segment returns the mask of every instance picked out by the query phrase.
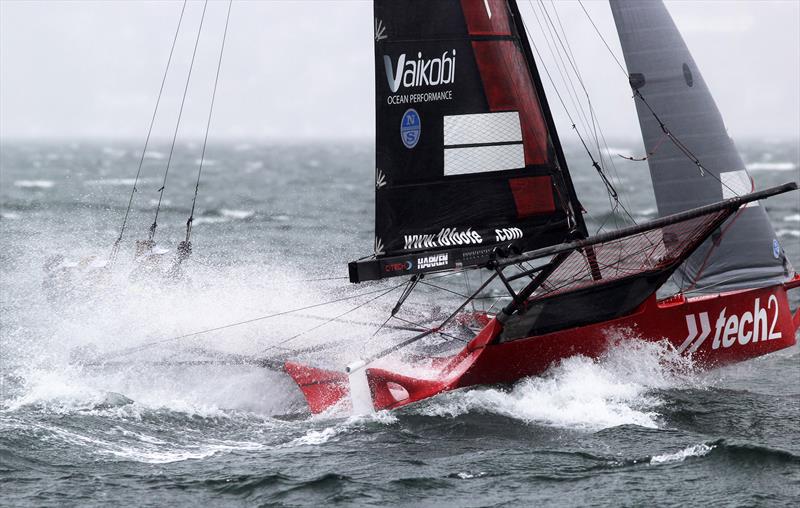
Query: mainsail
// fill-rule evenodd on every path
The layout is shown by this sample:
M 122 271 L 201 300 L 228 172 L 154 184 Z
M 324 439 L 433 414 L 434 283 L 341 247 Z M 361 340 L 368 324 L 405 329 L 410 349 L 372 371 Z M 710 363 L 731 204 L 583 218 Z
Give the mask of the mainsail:
M 376 0 L 375 5 L 376 176 L 375 258 L 350 264 L 352 282 L 486 263 L 497 246 L 524 251 L 587 236 L 580 207 L 574 191 L 515 1 L 502 0 L 443 0 L 419 3 L 410 0 Z
M 651 0 L 610 0 L 632 87 L 659 211 L 662 216 L 751 192 L 755 185 L 726 130 L 721 116 L 706 84 L 679 32 L 662 2 Z M 684 286 L 715 292 L 727 290 L 771 285 L 785 281 L 791 269 L 762 205 L 755 202 L 743 208 L 686 261 L 679 272 Z

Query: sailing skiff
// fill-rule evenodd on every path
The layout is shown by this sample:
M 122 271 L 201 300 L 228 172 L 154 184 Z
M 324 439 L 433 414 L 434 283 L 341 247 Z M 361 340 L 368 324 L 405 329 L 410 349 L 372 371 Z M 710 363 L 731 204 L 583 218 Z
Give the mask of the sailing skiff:
M 620 335 L 646 341 L 668 341 L 676 350 L 703 365 L 717 365 L 749 359 L 795 345 L 800 313 L 791 314 L 787 291 L 800 286 L 800 277 L 794 272 L 759 200 L 798 188 L 794 182 L 757 193 L 702 76 L 665 7 L 660 1 L 614 0 L 610 2 L 639 119 L 660 218 L 593 236 L 588 233 L 552 118 L 523 20 L 515 0 L 441 0 L 434 2 L 375 0 L 376 202 L 374 255 L 349 264 L 351 283 L 410 275 L 409 288 L 431 272 L 486 270 L 491 277 L 443 323 L 368 358 L 353 362 L 343 373 L 291 361 L 275 364 L 297 382 L 314 414 L 343 403 L 359 413 L 400 407 L 449 390 L 483 384 L 508 383 L 543 372 L 549 365 L 571 355 L 600 356 Z M 400 368 L 394 353 L 448 325 L 491 282 L 501 281 L 511 301 L 498 313 L 468 312 L 483 328 L 460 351 L 447 357 L 408 357 Z M 658 298 L 657 291 L 670 281 L 681 289 L 668 298 Z M 612 198 L 617 193 L 596 165 Z

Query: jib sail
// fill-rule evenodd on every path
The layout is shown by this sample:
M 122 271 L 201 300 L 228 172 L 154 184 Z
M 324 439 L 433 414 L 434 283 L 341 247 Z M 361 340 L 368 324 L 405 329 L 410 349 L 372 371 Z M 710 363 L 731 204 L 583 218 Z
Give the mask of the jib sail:
M 421 3 L 410 0 L 378 0 L 374 1 L 375 28 L 376 154 L 375 258 L 350 264 L 351 280 L 357 281 L 485 263 L 496 246 L 512 244 L 520 252 L 587 235 L 578 205 L 515 1 L 501 0 L 441 0 Z
M 611 6 L 634 92 L 639 94 L 635 100 L 659 212 L 662 216 L 754 191 L 753 181 L 727 132 L 722 117 L 698 68 L 662 1 L 612 0 Z M 784 281 L 792 270 L 763 207 L 756 201 L 743 208 L 714 234 L 680 268 L 678 281 L 681 285 L 711 292 L 775 284 Z

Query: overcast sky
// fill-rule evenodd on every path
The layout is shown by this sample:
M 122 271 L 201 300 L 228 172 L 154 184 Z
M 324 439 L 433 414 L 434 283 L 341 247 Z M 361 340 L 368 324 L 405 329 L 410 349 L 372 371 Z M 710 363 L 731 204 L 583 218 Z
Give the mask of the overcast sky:
M 178 1 L 39 1 L 0 0 L 0 136 L 5 138 L 102 137 L 141 139 L 147 130 L 182 3 Z M 374 135 L 372 6 L 370 1 L 234 1 L 210 139 L 237 138 L 355 137 L 369 139 Z M 666 2 L 715 97 L 733 138 L 800 138 L 800 0 L 752 1 Z M 640 136 L 628 85 L 575 0 L 556 0 L 555 4 L 607 136 L 619 139 Z M 202 136 L 228 2 L 213 1 L 209 4 L 181 130 L 181 137 Z M 158 137 L 168 137 L 173 127 L 203 3 L 189 2 L 155 132 Z M 583 1 L 613 50 L 622 58 L 607 1 Z M 531 5 L 523 0 L 520 7 L 535 38 L 539 38 Z M 570 129 L 559 106 L 551 101 L 561 133 Z

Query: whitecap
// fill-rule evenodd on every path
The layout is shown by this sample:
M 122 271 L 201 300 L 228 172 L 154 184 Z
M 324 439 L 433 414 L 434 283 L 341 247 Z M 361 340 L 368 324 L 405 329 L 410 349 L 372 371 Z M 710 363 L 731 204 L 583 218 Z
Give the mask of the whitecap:
M 117 158 L 124 157 L 127 153 L 125 150 L 113 148 L 114 147 L 103 147 L 102 152 L 107 155 Z
M 59 428 L 40 426 L 65 442 L 89 448 L 93 453 L 100 455 L 111 456 L 121 460 L 152 464 L 165 464 L 191 460 L 204 459 L 219 453 L 241 450 L 251 451 L 262 449 L 266 446 L 257 442 L 215 441 L 194 445 L 185 445 L 181 447 L 168 445 L 163 441 L 135 433 L 126 433 L 127 437 L 135 439 L 139 442 L 133 445 L 110 441 Z
M 1 213 L 0 214 L 0 218 L 11 220 L 16 220 L 21 218 L 21 215 L 17 213 L 11 212 L 3 212 Z
M 785 237 L 800 238 L 800 230 L 790 229 L 777 229 L 776 234 L 780 237 Z
M 107 178 L 109 179 L 89 180 L 85 181 L 84 184 L 90 186 L 132 186 L 137 183 L 136 179 L 132 178 Z M 139 179 L 138 184 L 140 185 L 149 181 L 154 181 L 151 179 Z
M 166 155 L 163 153 L 151 150 L 151 151 L 146 152 L 145 157 L 146 158 L 150 159 L 161 160 L 166 158 Z
M 226 217 L 212 216 L 202 217 L 198 217 L 194 218 L 192 223 L 195 227 L 197 225 L 208 224 L 214 224 L 227 222 L 230 220 Z
M 220 212 L 223 217 L 240 220 L 245 219 L 252 217 L 255 213 L 254 211 L 250 210 L 223 209 L 221 208 Z
M 797 167 L 794 163 L 786 161 L 782 162 L 765 162 L 755 162 L 747 164 L 746 165 L 747 170 L 752 171 L 791 171 L 796 169 Z
M 800 222 L 800 214 L 793 214 L 791 215 L 785 216 L 782 221 L 791 222 Z
M 288 446 L 319 445 L 324 444 L 339 433 L 337 429 L 333 427 L 329 427 L 320 431 L 316 430 L 309 430 L 305 435 L 291 441 Z
M 703 443 L 690 446 L 677 452 L 653 456 L 650 460 L 650 465 L 673 463 L 681 462 L 690 457 L 699 457 L 704 456 L 711 452 L 714 447 Z
M 14 182 L 14 186 L 22 188 L 48 189 L 54 187 L 55 183 L 51 180 L 18 180 Z
M 463 472 L 459 472 L 456 476 L 460 479 L 472 479 L 482 477 L 487 475 L 487 473 L 483 472 L 473 473 Z

